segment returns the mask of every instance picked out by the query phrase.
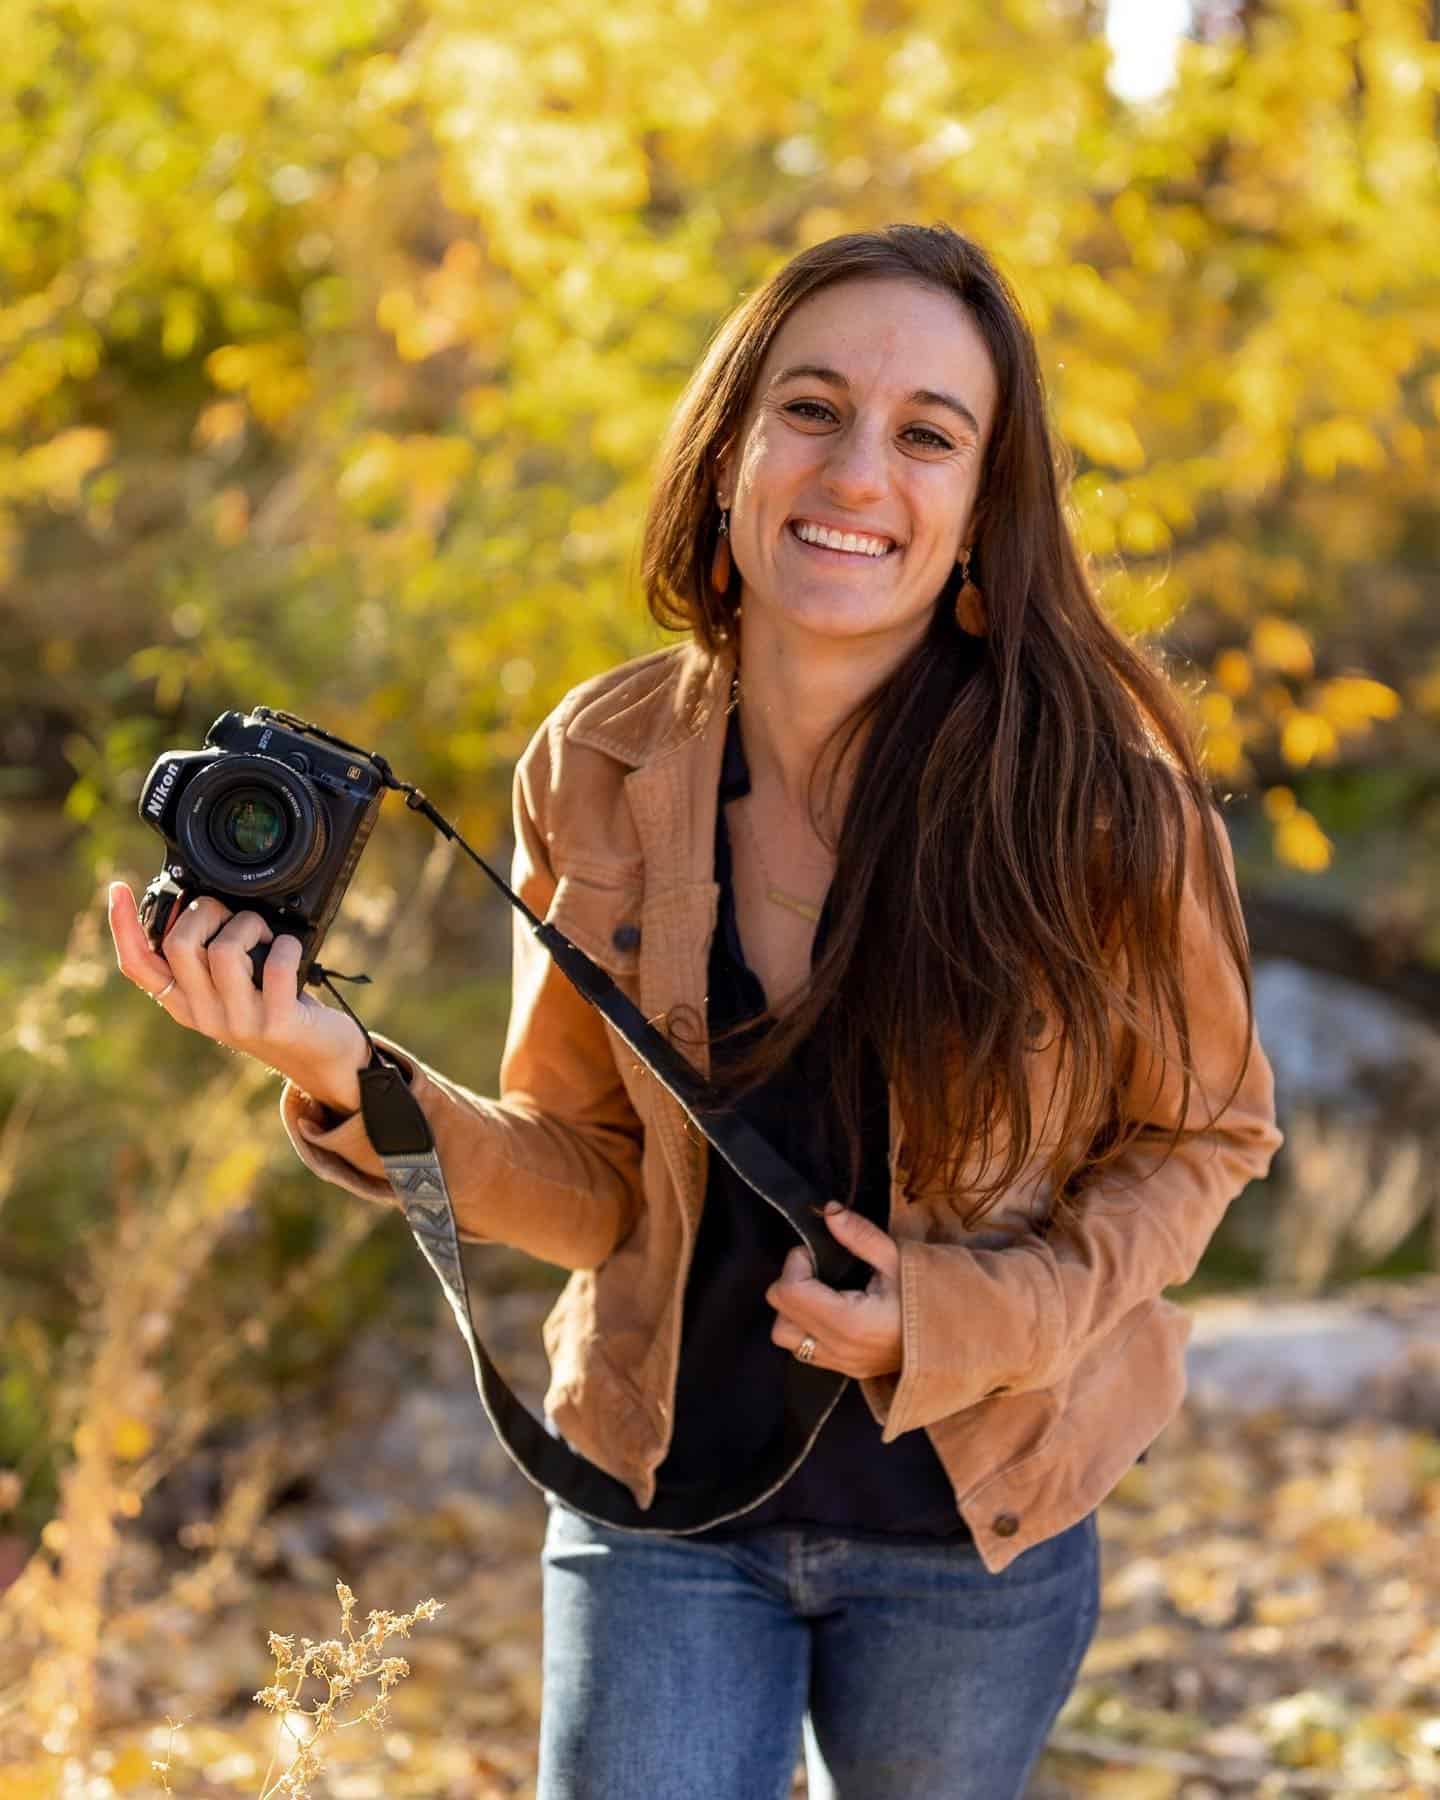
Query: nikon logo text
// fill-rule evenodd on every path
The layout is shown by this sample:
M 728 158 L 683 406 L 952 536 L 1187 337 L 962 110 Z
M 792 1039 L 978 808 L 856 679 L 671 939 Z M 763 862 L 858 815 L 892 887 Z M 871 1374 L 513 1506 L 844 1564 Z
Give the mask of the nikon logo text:
M 168 764 L 163 774 L 146 803 L 145 811 L 152 817 L 159 817 L 164 808 L 165 802 L 178 774 L 178 764 Z

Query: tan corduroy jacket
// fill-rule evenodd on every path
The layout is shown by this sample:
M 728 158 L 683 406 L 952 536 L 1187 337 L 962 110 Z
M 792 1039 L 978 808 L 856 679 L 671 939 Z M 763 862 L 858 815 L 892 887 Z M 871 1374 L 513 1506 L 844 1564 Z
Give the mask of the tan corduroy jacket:
M 974 1232 L 909 1189 L 901 1124 L 892 1091 L 890 1230 L 900 1250 L 903 1368 L 862 1387 L 887 1443 L 908 1430 L 928 1430 L 986 1566 L 997 1571 L 1028 1547 L 1070 1526 L 1096 1506 L 1173 1415 L 1182 1399 L 1188 1320 L 1161 1292 L 1188 1279 L 1230 1200 L 1267 1168 L 1278 1145 L 1270 1064 L 1245 1027 L 1242 990 L 1198 891 L 1187 892 L 1182 937 L 1194 1065 L 1207 1090 L 1222 1099 L 1248 1052 L 1244 1082 L 1212 1126 L 1158 1164 L 1162 1147 L 1142 1139 L 1089 1188 L 1079 1232 L 1040 1233 L 1047 1212 L 1041 1153 L 995 1215 Z M 574 1271 L 544 1328 L 552 1378 L 545 1406 L 566 1440 L 648 1503 L 670 1439 L 684 1287 L 706 1185 L 707 1145 L 517 921 L 511 1017 L 497 1101 L 477 1096 L 381 1037 L 407 1063 L 448 1177 L 463 1238 L 500 1241 Z M 689 645 L 636 660 L 576 688 L 541 727 L 517 768 L 515 887 L 618 980 L 651 1019 L 704 1020 L 708 948 L 716 917 L 713 836 L 732 662 Z M 373 1201 L 393 1198 L 358 1114 L 340 1122 L 288 1083 L 281 1116 L 299 1154 L 317 1174 Z M 1138 1080 L 1129 1099 L 1150 1123 L 1174 1123 L 1180 1078 L 1167 1064 L 1163 1082 Z M 1043 1119 L 1062 1071 L 1042 1031 L 1033 1057 L 1032 1114 Z M 1195 1094 L 1188 1123 L 1203 1125 L 1213 1109 Z M 993 1226 L 1019 1225 L 1019 1241 Z

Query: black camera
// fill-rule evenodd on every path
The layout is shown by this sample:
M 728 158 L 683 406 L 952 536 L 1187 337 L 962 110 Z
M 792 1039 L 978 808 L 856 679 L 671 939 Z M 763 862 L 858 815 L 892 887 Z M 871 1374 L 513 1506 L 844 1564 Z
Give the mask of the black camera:
M 166 840 L 166 864 L 144 893 L 139 910 L 150 944 L 158 951 L 174 912 L 197 896 L 215 896 L 233 910 L 256 911 L 276 934 L 296 935 L 302 946 L 296 989 L 302 991 L 377 817 L 387 784 L 375 762 L 358 749 L 333 747 L 336 740 L 290 716 L 257 706 L 248 715 L 228 710 L 210 727 L 203 750 L 163 752 L 142 787 L 138 814 Z M 270 945 L 260 944 L 249 950 L 257 985 Z

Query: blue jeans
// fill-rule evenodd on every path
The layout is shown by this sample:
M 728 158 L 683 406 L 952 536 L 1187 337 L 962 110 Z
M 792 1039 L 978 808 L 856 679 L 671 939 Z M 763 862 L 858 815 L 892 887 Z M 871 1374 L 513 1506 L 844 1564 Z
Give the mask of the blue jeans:
M 894 1545 L 806 1528 L 775 1528 L 723 1543 L 616 1532 L 552 1503 L 544 1553 L 544 1691 L 537 1800 L 786 1800 L 803 1739 L 812 1800 L 1018 1800 L 1090 1643 L 1098 1617 L 1099 1555 L 1094 1516 L 1026 1551 L 999 1574 L 989 1574 L 972 1545 Z

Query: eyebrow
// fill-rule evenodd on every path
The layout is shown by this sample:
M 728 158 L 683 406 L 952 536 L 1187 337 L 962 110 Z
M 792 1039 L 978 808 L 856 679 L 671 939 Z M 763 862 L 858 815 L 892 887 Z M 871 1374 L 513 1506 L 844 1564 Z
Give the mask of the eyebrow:
M 978 438 L 982 434 L 979 422 L 971 408 L 960 399 L 940 391 L 922 388 L 914 390 L 906 397 L 907 402 L 943 407 L 959 415 Z M 795 379 L 809 378 L 848 391 L 850 386 L 847 377 L 838 370 L 819 364 L 800 364 L 791 366 L 777 374 L 769 385 L 774 388 Z

